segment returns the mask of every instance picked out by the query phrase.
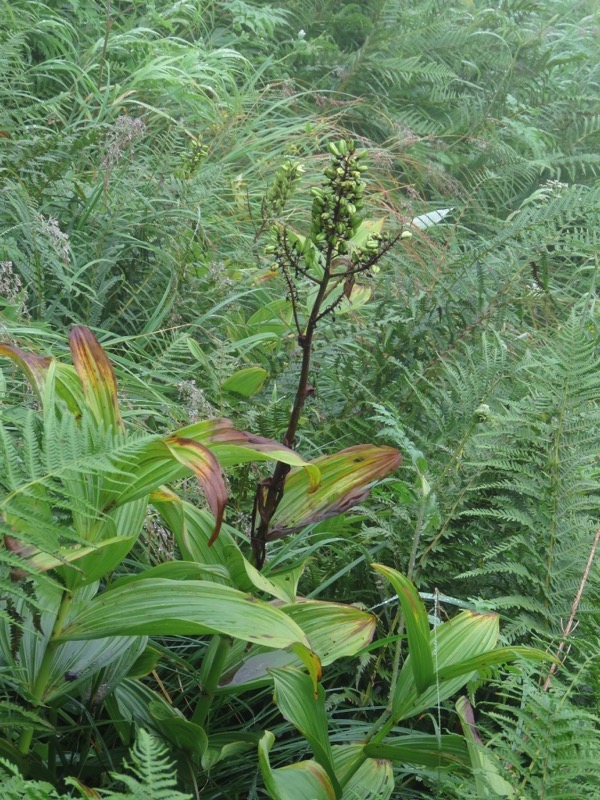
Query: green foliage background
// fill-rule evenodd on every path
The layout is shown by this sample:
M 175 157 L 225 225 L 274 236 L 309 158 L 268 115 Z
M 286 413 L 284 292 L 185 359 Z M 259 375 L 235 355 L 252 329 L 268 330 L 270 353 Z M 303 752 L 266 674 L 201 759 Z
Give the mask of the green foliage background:
M 76 323 L 94 328 L 116 367 L 125 419 L 137 433 L 161 433 L 208 416 L 230 416 L 238 427 L 280 440 L 285 432 L 300 361 L 285 284 L 263 249 L 275 219 L 307 234 L 311 195 L 327 159 L 325 142 L 351 135 L 368 153 L 367 216 L 386 219 L 386 230 L 412 232 L 368 279 L 370 302 L 320 326 L 311 380 L 315 390 L 304 411 L 295 447 L 310 459 L 364 441 L 397 446 L 404 455 L 403 467 L 375 490 L 368 506 L 315 525 L 271 547 L 270 562 L 279 567 L 310 557 L 299 588 L 304 596 L 377 607 L 386 631 L 399 622 L 390 590 L 368 567 L 375 560 L 396 567 L 416 583 L 435 617 L 453 616 L 457 606 L 499 612 L 504 642 L 557 649 L 598 530 L 599 368 L 600 323 L 597 290 L 600 213 L 600 16 L 593 0 L 509 0 L 499 3 L 390 0 L 268 3 L 239 0 L 109 0 L 0 0 L 0 325 L 3 340 L 64 358 L 66 333 Z M 596 658 L 600 604 L 598 567 L 592 562 L 565 665 L 544 692 L 545 670 L 488 671 L 475 708 L 480 734 L 518 798 L 600 797 L 600 778 L 589 767 L 600 755 Z M 392 644 L 333 665 L 325 687 L 332 742 L 341 745 L 367 732 L 386 701 L 384 687 L 397 670 Z M 72 749 L 86 754 L 60 766 L 64 774 L 87 778 L 120 770 L 128 744 L 108 729 L 111 708 L 89 712 L 79 699 L 65 719 Z M 267 727 L 283 742 L 276 757 L 285 763 L 307 757 L 306 743 L 272 705 L 270 689 L 260 686 L 253 696 L 223 702 L 218 711 L 222 729 L 235 724 L 248 737 Z M 265 797 L 254 749 L 193 776 L 174 746 L 181 788 L 207 798 Z M 189 637 L 168 637 L 155 643 L 163 657 L 147 684 L 184 712 L 206 642 Z M 503 797 L 502 791 L 471 773 L 396 765 L 396 798 Z M 18 448 L 32 425 L 24 383 L 3 363 L 1 423 Z M 168 531 L 150 514 L 141 540 L 120 569 L 132 573 L 169 559 L 176 547 Z M 259 467 L 244 465 L 231 472 L 228 521 L 246 533 Z M 269 377 L 250 399 L 227 391 L 224 381 L 245 367 L 261 367 Z M 274 176 L 284 161 L 304 169 L 286 204 L 273 204 Z M 453 706 L 445 701 L 425 720 L 410 721 L 415 731 L 449 730 Z M 414 218 L 449 209 L 435 226 L 413 225 Z M 204 502 L 190 480 L 178 488 L 192 503 Z

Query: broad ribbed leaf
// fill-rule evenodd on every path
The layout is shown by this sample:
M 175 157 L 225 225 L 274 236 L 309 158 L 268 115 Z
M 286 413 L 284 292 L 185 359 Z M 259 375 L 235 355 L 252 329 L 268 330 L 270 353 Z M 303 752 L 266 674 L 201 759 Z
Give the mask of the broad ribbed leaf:
M 252 396 L 260 391 L 268 375 L 267 371 L 261 367 L 254 366 L 245 368 L 237 371 L 223 382 L 221 388 L 225 391 L 230 392 L 248 398 Z
M 395 784 L 391 762 L 380 758 L 367 758 L 344 786 L 343 795 L 343 800 L 390 800 Z
M 453 664 L 439 670 L 439 678 L 445 681 L 487 667 L 509 663 L 520 658 L 532 661 L 553 661 L 557 663 L 555 658 L 548 652 L 533 648 L 523 647 L 507 647 L 493 650 L 470 659 Z
M 134 638 L 126 636 L 99 637 L 97 641 L 89 642 L 72 641 L 60 643 L 47 652 L 46 647 L 60 608 L 63 592 L 62 587 L 55 583 L 40 580 L 35 588 L 41 614 L 35 625 L 25 602 L 21 600 L 16 606 L 17 613 L 23 616 L 23 629 L 18 641 L 18 651 L 14 652 L 14 644 L 10 628 L 7 624 L 0 625 L 0 659 L 10 673 L 11 682 L 18 687 L 21 696 L 30 697 L 38 684 L 41 662 L 44 657 L 45 681 L 41 698 L 42 703 L 52 702 L 66 694 L 79 693 L 83 684 L 87 684 L 100 670 L 104 670 L 103 683 L 107 680 L 106 672 L 115 662 L 122 661 L 128 671 L 145 647 L 145 639 L 141 637 Z M 70 608 L 70 619 L 74 617 L 89 606 L 97 591 L 97 586 L 89 585 L 74 592 Z
M 69 342 L 74 366 L 81 381 L 86 402 L 98 422 L 117 430 L 123 427 L 118 401 L 116 380 L 112 364 L 91 330 L 83 326 L 75 326 L 69 334 Z
M 259 762 L 264 782 L 270 797 L 274 800 L 336 800 L 336 795 L 327 774 L 321 765 L 312 760 L 303 761 L 292 765 L 277 769 L 271 767 L 269 759 L 269 753 L 274 741 L 274 735 L 266 730 L 259 744 Z
M 205 730 L 200 726 L 184 718 L 182 714 L 176 709 L 159 702 L 154 702 L 149 705 L 149 711 L 155 721 L 156 727 L 167 740 L 177 748 L 197 757 L 202 757 L 208 748 L 208 740 Z
M 204 581 L 177 581 L 155 578 L 130 584 L 105 592 L 96 598 L 63 629 L 61 639 L 94 639 L 106 636 L 135 635 L 182 635 L 221 634 L 275 648 L 284 648 L 299 642 L 310 648 L 308 640 L 300 627 L 283 612 L 253 597 L 226 586 Z
M 0 343 L 0 356 L 9 357 L 24 372 L 39 401 L 43 398 L 45 382 L 49 366 L 53 359 L 49 357 L 37 356 L 27 352 L 16 346 L 4 343 Z
M 195 423 L 179 430 L 177 435 L 199 441 L 214 453 L 224 467 L 233 466 L 254 461 L 279 461 L 294 467 L 300 468 L 309 479 L 311 490 L 319 484 L 320 472 L 316 462 L 307 462 L 299 455 L 292 450 L 270 439 L 235 429 L 230 420 L 222 418 Z
M 431 768 L 457 766 L 455 765 L 468 766 L 469 760 L 467 746 L 463 737 L 455 734 L 446 734 L 438 736 L 427 734 L 411 734 L 393 738 L 378 744 L 366 744 L 364 753 L 374 758 L 385 758 L 395 763 L 414 764 Z
M 293 651 L 269 650 L 262 648 L 253 648 L 250 654 L 232 676 L 219 686 L 217 692 L 221 694 L 236 694 L 270 684 L 273 680 L 269 672 L 273 669 L 291 665 L 301 668 L 303 662 Z
M 234 585 L 243 591 L 253 591 L 257 589 L 279 599 L 285 603 L 294 602 L 295 596 L 290 596 L 290 589 L 295 588 L 294 573 L 290 574 L 287 585 L 282 581 L 274 581 L 268 576 L 257 570 L 243 555 L 236 544 L 232 542 L 225 551 L 228 566 Z
M 403 575 L 395 570 L 380 564 L 373 564 L 374 569 L 388 579 L 398 596 L 404 616 L 408 640 L 408 644 L 415 684 L 419 693 L 423 692 L 432 682 L 434 678 L 434 666 L 430 640 L 430 628 L 426 609 L 414 585 Z
M 301 661 L 304 666 L 307 670 L 312 682 L 314 696 L 318 699 L 319 693 L 319 682 L 322 676 L 322 666 L 320 660 L 314 651 L 311 650 L 299 643 L 292 646 L 291 650 Z
M 345 605 L 314 600 L 300 600 L 293 604 L 284 606 L 282 610 L 302 628 L 308 638 L 312 650 L 318 655 L 323 666 L 327 665 L 342 657 L 353 656 L 370 642 L 375 631 L 376 621 L 374 616 L 351 605 Z
M 207 565 L 194 562 L 177 560 L 178 561 L 168 561 L 147 569 L 139 573 L 131 573 L 111 582 L 111 591 L 119 587 L 136 582 L 157 578 L 163 578 L 180 581 L 189 580 L 211 580 L 213 576 L 228 579 L 229 575 L 226 567 L 212 564 Z
M 328 724 L 324 701 L 325 695 L 323 688 L 319 684 L 316 698 L 313 689 L 313 682 L 308 675 L 292 667 L 270 670 L 274 680 L 274 699 L 283 716 L 296 727 L 301 734 L 306 738 L 312 749 L 316 760 L 326 770 L 337 797 L 341 797 L 342 792 L 335 774 L 332 751 L 328 736 Z
M 43 405 L 46 383 L 51 367 L 53 367 L 56 395 L 65 402 L 71 411 L 79 414 L 83 401 L 83 393 L 81 383 L 75 370 L 72 366 L 56 362 L 54 358 L 38 356 L 26 352 L 16 346 L 0 342 L 0 355 L 10 358 L 24 373 L 39 402 Z
M 82 548 L 82 554 L 72 559 L 66 559 L 73 562 L 78 570 L 82 572 L 81 579 L 76 581 L 77 585 L 86 584 L 99 580 L 105 576 L 118 566 L 128 554 L 137 541 L 138 533 L 131 537 L 117 536 L 101 542 L 94 548 Z M 74 577 L 72 573 L 67 577 L 66 571 L 57 565 L 58 574 L 63 575 L 69 586 Z
M 242 554 L 236 542 L 242 536 L 229 526 L 224 525 L 218 540 L 209 547 L 214 526 L 214 519 L 210 514 L 181 499 L 173 493 L 164 490 L 151 496 L 151 500 L 174 534 L 180 551 L 183 557 L 195 562 L 220 568 L 223 578 L 240 590 L 250 592 L 258 589 L 287 603 L 295 601 L 297 583 L 303 569 L 303 564 L 269 575 L 259 572 Z
M 366 498 L 373 485 L 397 468 L 401 462 L 401 454 L 393 448 L 368 445 L 357 445 L 330 456 L 319 457 L 312 463 L 320 470 L 321 480 L 316 491 L 310 484 L 307 475 L 301 470 L 292 470 L 286 478 L 283 497 L 275 512 L 267 539 L 273 540 L 311 524 L 344 512 Z
M 232 466 L 253 461 L 275 460 L 299 467 L 307 474 L 309 486 L 316 488 L 320 475 L 318 466 L 306 462 L 297 454 L 273 441 L 244 432 L 236 430 L 228 419 L 212 419 L 179 430 L 171 437 L 143 441 L 138 445 L 134 444 L 118 458 L 113 459 L 115 472 L 119 475 L 120 481 L 115 480 L 113 488 L 114 500 L 119 505 L 148 495 L 162 485 L 183 477 L 192 467 L 175 458 L 170 448 L 174 441 L 192 441 L 203 446 L 215 456 L 221 466 Z
M 156 720 L 149 711 L 151 707 L 155 712 L 158 705 L 164 705 L 164 715 L 172 712 L 172 708 L 163 697 L 138 680 L 124 678 L 115 688 L 112 694 L 108 696 L 105 702 L 105 707 L 113 724 L 123 741 L 127 742 L 131 738 L 132 722 L 141 727 L 157 730 Z
M 430 640 L 435 666 L 440 673 L 443 669 L 479 656 L 494 649 L 498 636 L 498 617 L 493 614 L 477 614 L 465 610 L 449 621 L 439 625 L 431 631 Z M 412 656 L 409 654 L 400 673 L 392 701 L 392 710 L 395 721 L 420 713 L 453 695 L 467 683 L 475 673 L 476 668 L 457 677 L 446 680 L 439 678 L 421 694 L 417 691 L 411 660 Z
M 211 767 L 220 762 L 225 760 L 232 759 L 238 760 L 237 757 L 242 753 L 255 749 L 260 739 L 260 734 L 256 733 L 249 733 L 235 730 L 230 732 L 217 733 L 210 736 L 207 750 L 202 757 L 201 764 L 203 769 L 208 771 Z
M 228 525 L 223 525 L 218 539 L 209 547 L 209 543 L 214 527 L 214 518 L 207 512 L 183 500 L 172 492 L 164 489 L 151 495 L 151 501 L 175 537 L 181 555 L 185 559 L 212 567 L 226 567 L 228 558 L 228 545 L 233 545 L 232 529 Z M 215 573 L 213 581 L 230 584 L 234 582 L 230 576 L 219 577 Z

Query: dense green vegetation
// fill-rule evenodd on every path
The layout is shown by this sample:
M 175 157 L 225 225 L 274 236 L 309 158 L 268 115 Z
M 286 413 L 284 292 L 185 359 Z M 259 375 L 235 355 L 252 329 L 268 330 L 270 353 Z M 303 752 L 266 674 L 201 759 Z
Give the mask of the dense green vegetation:
M 0 789 L 6 798 L 207 798 L 301 800 L 518 798 L 522 800 L 600 798 L 599 580 L 600 324 L 597 290 L 600 214 L 600 15 L 593 0 L 505 0 L 501 3 L 388 0 L 266 3 L 256 0 L 0 0 L 0 535 Z

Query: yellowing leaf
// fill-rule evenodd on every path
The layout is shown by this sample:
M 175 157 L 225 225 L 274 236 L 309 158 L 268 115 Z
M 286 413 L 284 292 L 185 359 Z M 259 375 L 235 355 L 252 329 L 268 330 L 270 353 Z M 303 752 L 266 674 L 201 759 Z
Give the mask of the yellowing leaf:
M 112 426 L 115 430 L 121 429 L 123 425 L 118 404 L 116 380 L 112 364 L 91 330 L 83 326 L 77 326 L 69 333 L 69 343 L 74 365 L 82 384 L 84 395 L 87 403 L 98 422 L 102 423 L 108 427 Z
M 373 485 L 388 475 L 400 465 L 402 459 L 400 453 L 394 448 L 369 445 L 358 445 L 341 451 L 333 455 L 317 458 L 312 463 L 320 471 L 321 479 L 318 489 L 313 490 L 307 475 L 299 470 L 292 470 L 286 478 L 283 497 L 273 517 L 267 540 L 277 539 L 310 524 L 344 512 L 367 497 Z
M 195 423 L 179 430 L 177 435 L 199 441 L 214 453 L 224 467 L 237 465 L 254 461 L 280 461 L 293 467 L 302 468 L 306 473 L 312 491 L 319 483 L 320 473 L 317 462 L 307 462 L 296 452 L 270 439 L 235 429 L 231 421 L 224 418 L 218 418 Z
M 52 361 L 51 357 L 43 357 L 28 353 L 16 346 L 4 343 L 0 343 L 0 356 L 4 356 L 9 358 L 17 364 L 25 374 L 39 401 L 41 401 L 43 394 L 45 380 L 48 369 Z
M 301 600 L 290 605 L 285 606 L 281 609 L 295 621 L 304 631 L 310 643 L 310 648 L 318 655 L 322 665 L 327 665 L 342 657 L 354 655 L 364 648 L 371 640 L 375 630 L 376 621 L 374 616 L 353 606 L 314 600 Z

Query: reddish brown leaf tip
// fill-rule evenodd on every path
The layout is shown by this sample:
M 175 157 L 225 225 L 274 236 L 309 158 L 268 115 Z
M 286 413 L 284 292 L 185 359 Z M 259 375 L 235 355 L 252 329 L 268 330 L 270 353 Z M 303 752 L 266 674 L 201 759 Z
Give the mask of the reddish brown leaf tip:
M 86 398 L 98 418 L 121 427 L 122 423 L 118 404 L 116 379 L 112 365 L 107 355 L 90 329 L 84 326 L 75 326 L 69 334 L 69 344 L 74 365 L 83 387 Z

